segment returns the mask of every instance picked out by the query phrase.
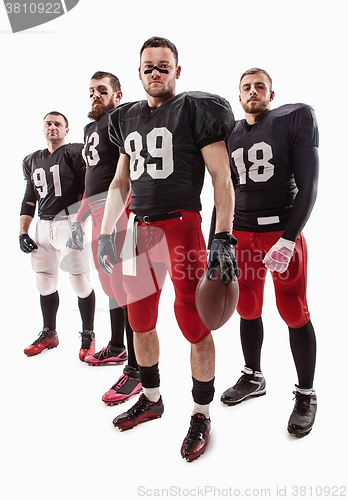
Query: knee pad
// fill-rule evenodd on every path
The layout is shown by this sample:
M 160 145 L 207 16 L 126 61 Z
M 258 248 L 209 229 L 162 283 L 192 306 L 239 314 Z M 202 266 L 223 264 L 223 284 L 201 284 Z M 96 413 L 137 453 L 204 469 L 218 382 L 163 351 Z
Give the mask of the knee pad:
M 189 342 L 194 344 L 202 340 L 210 333 L 210 330 L 206 328 L 199 315 L 196 308 L 194 300 L 191 302 L 182 302 L 177 300 L 174 305 L 174 310 L 178 325 L 181 331 L 184 336 Z
M 252 290 L 248 288 L 247 291 L 240 286 L 240 290 L 238 303 L 236 308 L 238 313 L 243 319 L 250 320 L 260 317 L 262 315 L 263 297 L 258 298 L 256 293 Z
M 50 275 L 46 273 L 36 273 L 36 282 L 37 288 L 40 294 L 40 295 L 45 296 L 50 295 L 56 292 L 57 291 L 57 287 L 58 281 L 57 276 Z
M 158 315 L 158 306 L 159 294 L 153 294 L 145 299 L 138 301 L 129 303 L 127 307 L 128 311 L 128 316 L 129 322 L 131 327 L 134 332 L 146 332 L 155 329 L 157 321 Z
M 296 295 L 290 296 L 290 293 L 287 298 L 286 302 L 281 302 L 277 301 L 277 305 L 278 311 L 281 317 L 287 325 L 289 327 L 295 329 L 301 328 L 303 326 L 308 322 L 310 318 L 310 314 L 308 310 L 306 302 L 305 303 Z
M 69 278 L 73 289 L 76 294 L 81 298 L 85 298 L 89 296 L 93 289 L 88 275 L 86 274 L 70 274 Z

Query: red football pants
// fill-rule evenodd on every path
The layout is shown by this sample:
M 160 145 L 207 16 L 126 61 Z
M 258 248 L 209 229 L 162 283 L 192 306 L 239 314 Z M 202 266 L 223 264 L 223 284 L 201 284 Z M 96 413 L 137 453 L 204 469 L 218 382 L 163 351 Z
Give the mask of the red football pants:
M 237 310 L 242 319 L 252 320 L 261 316 L 262 312 L 264 293 L 264 287 L 267 270 L 262 261 L 266 253 L 278 240 L 282 235 L 284 231 L 258 233 L 239 231 L 232 231 L 238 241 L 235 250 L 236 257 L 240 274 L 238 279 L 239 285 L 239 298 Z M 299 328 L 305 325 L 310 317 L 308 309 L 306 294 L 307 274 L 307 248 L 305 239 L 301 232 L 296 242 L 295 249 L 288 268 L 284 273 L 280 274 L 276 272 L 271 273 L 275 290 L 276 302 L 279 313 L 288 326 L 292 328 Z
M 115 240 L 117 264 L 113 266 L 112 274 L 110 275 L 106 274 L 100 267 L 97 260 L 98 238 L 101 228 L 105 206 L 103 206 L 93 211 L 92 208 L 92 219 L 93 223 L 92 230 L 92 251 L 94 263 L 97 270 L 100 282 L 104 292 L 108 297 L 116 299 L 117 303 L 124 309 L 127 305 L 127 296 L 123 286 L 122 261 L 119 254 L 122 248 L 126 232 L 129 213 L 126 209 L 122 214 L 116 225 L 116 242 Z
M 201 216 L 197 211 L 182 210 L 182 217 L 148 224 L 144 223 L 138 223 L 137 250 L 136 264 L 137 276 L 124 276 L 124 284 L 128 298 L 128 307 L 129 321 L 133 331 L 140 333 L 150 331 L 156 327 L 159 301 L 166 275 L 168 270 L 174 286 L 175 294 L 174 310 L 179 327 L 186 339 L 192 343 L 197 343 L 210 333 L 203 323 L 198 314 L 195 303 L 195 293 L 198 282 L 206 268 L 207 258 L 206 246 L 201 229 Z

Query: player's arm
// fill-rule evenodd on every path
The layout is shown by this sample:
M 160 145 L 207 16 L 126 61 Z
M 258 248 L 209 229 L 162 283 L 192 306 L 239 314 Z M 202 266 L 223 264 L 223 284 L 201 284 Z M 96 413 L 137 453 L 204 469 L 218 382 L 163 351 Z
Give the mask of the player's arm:
M 293 167 L 295 181 L 298 188 L 298 192 L 295 198 L 288 223 L 282 237 L 295 242 L 303 229 L 311 213 L 316 200 L 317 194 L 319 170 L 319 159 L 317 146 L 298 148 L 293 151 L 291 160 Z
M 214 190 L 214 201 L 216 208 L 216 217 L 215 232 L 231 232 L 234 209 L 234 189 L 232 184 L 231 173 L 228 154 L 224 141 L 220 141 L 204 147 L 201 151 L 207 168 L 211 176 Z
M 115 246 L 113 234 L 116 222 L 123 212 L 125 208 L 130 192 L 131 187 L 130 180 L 130 161 L 126 154 L 121 154 L 117 167 L 115 175 L 109 187 L 103 219 L 101 227 L 101 233 L 98 239 L 98 244 L 97 259 L 102 270 L 107 274 L 111 274 L 113 265 L 117 263 L 115 255 Z
M 124 211 L 131 187 L 130 180 L 130 162 L 128 156 L 124 154 L 121 154 L 117 166 L 115 176 L 110 184 L 107 196 L 105 209 L 101 229 L 101 233 L 106 234 L 111 234 L 118 219 Z
M 232 182 L 229 159 L 227 150 L 224 141 L 220 141 L 204 147 L 201 151 L 207 168 L 212 178 L 214 193 L 214 201 L 216 209 L 216 213 L 215 234 L 211 245 L 207 273 L 208 280 L 211 278 L 214 269 L 218 264 L 220 268 L 220 276 L 222 280 L 227 283 L 228 279 L 235 280 L 238 273 L 237 265 L 234 254 L 234 247 L 236 240 L 231 233 L 235 199 L 234 190 Z
M 289 220 L 282 236 L 266 255 L 263 261 L 268 268 L 272 271 L 276 271 L 280 273 L 285 272 L 290 262 L 294 249 L 296 240 L 304 227 L 310 215 L 316 200 L 318 183 L 319 167 L 319 163 L 318 150 L 316 146 L 310 146 L 296 149 L 292 153 L 292 163 L 295 181 L 298 188 L 298 192 L 294 200 Z
M 20 229 L 19 233 L 20 235 L 26 233 L 30 232 L 29 231 L 30 226 L 33 220 L 33 217 L 29 215 L 20 215 Z
M 68 239 L 66 243 L 66 247 L 76 250 L 82 251 L 84 246 L 84 235 L 85 237 L 84 227 L 89 216 L 91 212 L 88 201 L 84 192 L 80 206 L 75 220 L 72 224 L 72 229 L 71 234 Z
M 29 233 L 29 229 L 34 217 L 36 208 L 36 196 L 34 188 L 32 183 L 25 169 L 26 165 L 24 161 L 23 168 L 27 181 L 25 193 L 22 202 L 20 214 L 20 218 L 19 239 L 20 249 L 25 253 L 29 253 L 38 248 L 34 240 L 32 240 L 28 234 Z

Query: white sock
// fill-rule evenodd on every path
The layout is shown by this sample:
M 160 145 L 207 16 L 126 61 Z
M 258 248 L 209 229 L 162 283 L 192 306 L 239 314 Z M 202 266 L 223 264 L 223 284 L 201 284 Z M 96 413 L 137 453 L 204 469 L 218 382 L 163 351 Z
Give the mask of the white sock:
M 147 388 L 143 387 L 143 392 L 146 397 L 152 402 L 157 402 L 160 398 L 160 391 L 159 387 L 153 388 Z
M 209 408 L 210 404 L 202 405 L 198 404 L 194 402 L 194 407 L 192 413 L 192 415 L 195 415 L 196 413 L 200 413 L 206 416 L 206 418 L 210 418 L 209 412 Z
M 309 389 L 304 389 L 300 388 L 296 385 L 295 384 L 296 391 L 303 395 L 313 395 L 315 394 L 315 390 L 313 388 Z

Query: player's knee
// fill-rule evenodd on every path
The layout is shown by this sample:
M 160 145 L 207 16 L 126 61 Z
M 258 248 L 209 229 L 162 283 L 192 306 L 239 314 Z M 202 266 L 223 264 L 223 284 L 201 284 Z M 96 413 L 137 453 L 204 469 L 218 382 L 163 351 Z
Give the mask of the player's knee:
M 280 315 L 288 327 L 296 329 L 301 327 L 309 321 L 310 315 L 305 304 L 302 302 L 298 296 L 292 296 L 294 297 L 289 297 L 281 303 L 277 303 L 277 307 Z
M 191 303 L 187 301 L 184 302 L 176 301 L 174 306 L 174 310 L 178 325 L 181 331 L 184 336 L 190 343 L 195 344 L 199 342 L 205 338 L 211 332 L 205 326 L 198 314 L 194 301 Z
M 40 294 L 40 295 L 45 296 L 50 295 L 56 292 L 57 290 L 57 277 L 41 273 L 37 273 L 36 276 L 36 282 L 37 288 Z
M 156 327 L 157 319 L 158 315 L 156 307 L 152 307 L 147 304 L 146 301 L 129 302 L 127 306 L 129 324 L 134 332 L 148 332 L 154 330 Z
M 75 275 L 71 274 L 70 277 L 70 281 L 73 289 L 76 294 L 81 298 L 85 298 L 89 296 L 92 291 L 92 286 L 88 276 L 85 274 L 81 274 Z
M 245 294 L 240 293 L 238 303 L 236 308 L 238 313 L 243 319 L 250 320 L 254 319 L 261 316 L 262 312 L 262 301 L 258 301 L 253 293 Z

